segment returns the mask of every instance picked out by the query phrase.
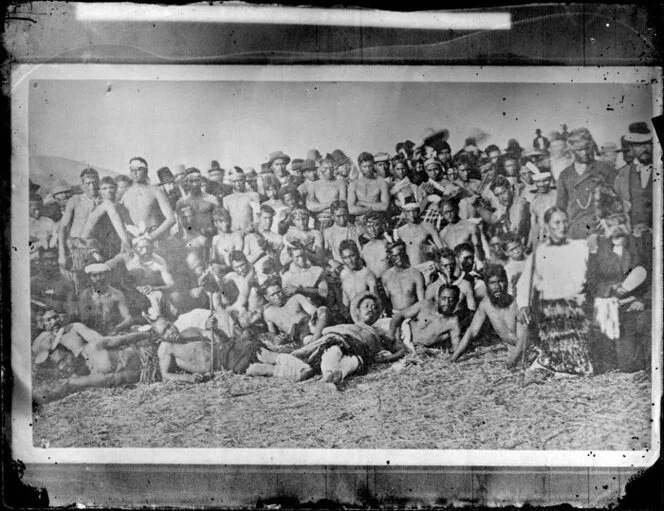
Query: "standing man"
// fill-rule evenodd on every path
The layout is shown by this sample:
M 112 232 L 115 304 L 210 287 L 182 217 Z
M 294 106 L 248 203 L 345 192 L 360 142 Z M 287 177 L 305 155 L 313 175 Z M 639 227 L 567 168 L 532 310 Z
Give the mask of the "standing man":
M 535 195 L 530 198 L 531 229 L 527 245 L 529 247 L 533 247 L 535 243 L 543 241 L 546 237 L 546 231 L 544 219 L 544 213 L 556 204 L 556 191 L 551 189 L 551 172 L 538 172 L 533 175 L 533 181 L 536 187 Z
M 81 187 L 85 193 L 71 197 L 67 203 L 63 216 L 60 222 L 58 234 L 58 262 L 63 274 L 74 282 L 78 291 L 80 291 L 80 280 L 84 269 L 87 264 L 95 262 L 92 258 L 97 254 L 97 260 L 101 259 L 94 244 L 83 238 L 83 233 L 89 217 L 102 200 L 99 194 L 99 176 L 97 170 L 90 168 L 86 168 L 81 173 Z M 109 205 L 109 211 L 113 211 L 115 220 L 114 225 L 121 225 L 121 220 L 115 209 L 114 205 Z
M 353 240 L 345 240 L 340 243 L 339 249 L 344 266 L 340 276 L 343 293 L 343 303 L 347 308 L 355 296 L 361 293 L 368 291 L 372 293 L 376 292 L 377 283 L 376 276 L 372 273 L 370 269 L 363 265 L 359 253 L 359 249 Z
M 517 232 L 525 241 L 528 237 L 530 232 L 530 220 L 529 203 L 522 197 L 516 197 L 512 187 L 505 177 L 497 176 L 491 185 L 491 190 L 497 198 L 499 202 L 499 207 L 492 217 L 492 223 L 501 225 L 495 232 Z
M 374 155 L 374 159 L 376 171 L 379 176 L 385 179 L 390 178 L 390 160 L 389 153 L 381 152 Z
M 319 171 L 321 178 L 317 181 L 313 181 L 310 186 L 311 192 L 306 198 L 306 204 L 307 208 L 315 217 L 319 229 L 323 231 L 330 227 L 333 222 L 333 214 L 330 207 L 337 201 L 346 201 L 347 193 L 347 189 L 345 181 L 341 180 L 336 180 L 334 174 L 334 162 L 329 154 L 322 162 Z M 304 171 L 315 170 L 315 163 L 311 160 L 305 160 L 302 165 Z
M 585 239 L 593 233 L 596 221 L 593 203 L 593 192 L 596 186 L 601 183 L 609 183 L 610 177 L 610 166 L 594 159 L 595 148 L 593 138 L 587 128 L 578 128 L 570 132 L 567 143 L 574 156 L 574 163 L 563 170 L 557 183 L 557 197 L 556 206 L 566 212 L 569 220 L 569 238 L 576 240 Z
M 416 202 L 414 197 L 406 197 L 402 208 L 403 214 L 406 220 L 406 224 L 397 229 L 397 236 L 405 242 L 409 261 L 412 266 L 416 267 L 432 259 L 430 255 L 432 250 L 444 248 L 438 233 L 432 224 L 421 221 L 419 204 Z
M 386 212 L 389 205 L 389 195 L 387 183 L 383 178 L 375 175 L 374 158 L 370 153 L 362 152 L 358 157 L 358 163 L 360 167 L 361 176 L 356 180 L 351 182 L 348 188 L 348 204 L 350 213 L 357 216 L 365 215 L 371 211 L 375 211 Z
M 199 232 L 208 238 L 214 237 L 215 229 L 213 219 L 213 211 L 219 204 L 218 198 L 202 191 L 202 178 L 201 173 L 198 169 L 191 167 L 185 171 L 185 181 L 188 192 L 183 198 L 179 199 L 175 209 L 179 211 L 183 208 L 190 207 L 193 213 L 194 219 L 194 226 Z
M 630 153 L 633 157 L 632 163 L 623 167 L 619 170 L 614 184 L 614 188 L 629 215 L 630 225 L 634 228 L 640 225 L 652 229 L 653 222 L 653 138 L 650 130 L 645 122 L 637 122 L 629 125 L 629 132 L 625 137 Z
M 215 160 L 213 160 L 208 171 L 208 179 L 212 182 L 217 183 L 218 187 L 221 197 L 217 197 L 221 200 L 224 197 L 231 194 L 233 192 L 233 188 L 224 182 L 225 174 L 225 169 L 221 168 L 219 162 Z
M 366 216 L 366 228 L 368 240 L 362 247 L 360 254 L 369 269 L 380 279 L 383 274 L 390 266 L 387 249 L 388 241 L 384 238 L 385 226 L 384 215 L 378 212 L 372 212 Z
M 259 210 L 260 204 L 259 193 L 247 190 L 246 183 L 246 177 L 243 171 L 234 168 L 229 173 L 229 179 L 235 192 L 223 198 L 223 207 L 228 210 L 231 216 L 231 229 L 234 231 L 238 230 L 249 231 L 253 224 L 254 209 Z
M 447 225 L 440 231 L 440 237 L 443 244 L 452 249 L 462 243 L 471 243 L 475 248 L 479 261 L 484 259 L 483 249 L 478 224 L 469 220 L 461 220 L 459 212 L 459 202 L 452 198 L 443 200 L 441 208 L 441 213 Z
M 291 183 L 291 175 L 287 169 L 287 165 L 292 161 L 290 157 L 281 151 L 277 151 L 270 154 L 268 161 L 268 166 L 272 171 L 279 181 L 282 187 Z
M 324 245 L 327 252 L 333 260 L 342 263 L 342 260 L 339 246 L 342 241 L 351 240 L 359 247 L 360 244 L 359 237 L 365 233 L 365 229 L 349 222 L 349 212 L 347 202 L 340 200 L 333 202 L 330 207 L 332 215 L 335 224 L 323 231 Z
M 168 233 L 171 228 L 176 222 L 175 216 L 167 197 L 159 187 L 150 185 L 148 181 L 148 163 L 143 157 L 134 157 L 129 162 L 132 184 L 125 192 L 120 201 L 127 209 L 132 222 L 135 227 L 135 235 L 146 234 L 149 239 L 156 240 Z

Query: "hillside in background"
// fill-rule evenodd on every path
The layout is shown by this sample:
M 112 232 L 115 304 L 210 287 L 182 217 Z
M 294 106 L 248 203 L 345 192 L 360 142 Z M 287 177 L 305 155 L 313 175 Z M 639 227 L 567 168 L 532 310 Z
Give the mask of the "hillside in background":
M 41 192 L 48 190 L 58 181 L 63 180 L 72 185 L 77 185 L 80 181 L 80 172 L 87 167 L 91 167 L 97 170 L 102 178 L 107 175 L 114 177 L 119 174 L 119 172 L 101 167 L 92 163 L 75 160 L 63 157 L 42 155 L 31 156 L 29 160 L 30 178 L 34 183 L 39 184 L 42 188 Z

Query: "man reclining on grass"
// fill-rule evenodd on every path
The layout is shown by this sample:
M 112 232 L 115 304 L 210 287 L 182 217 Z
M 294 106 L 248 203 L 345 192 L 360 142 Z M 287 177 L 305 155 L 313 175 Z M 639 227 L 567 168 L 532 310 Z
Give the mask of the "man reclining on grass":
M 374 293 L 367 291 L 355 296 L 351 302 L 350 311 L 354 324 L 343 324 L 324 328 L 321 337 L 290 353 L 306 361 L 315 371 L 322 374 L 321 382 L 337 385 L 351 374 L 365 372 L 373 362 L 391 362 L 402 357 L 406 350 L 400 341 L 392 342 L 373 327 L 381 313 L 380 298 Z

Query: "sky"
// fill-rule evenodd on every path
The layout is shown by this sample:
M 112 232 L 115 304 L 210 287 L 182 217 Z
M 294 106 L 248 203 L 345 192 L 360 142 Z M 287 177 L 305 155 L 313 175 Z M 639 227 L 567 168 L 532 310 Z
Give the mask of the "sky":
M 479 128 L 489 135 L 482 147 L 494 142 L 504 149 L 509 138 L 517 138 L 523 147 L 530 147 L 537 127 L 546 134 L 566 123 L 569 128 L 588 126 L 599 145 L 608 140 L 618 143 L 630 122 L 652 118 L 652 100 L 649 86 L 632 84 L 439 83 L 429 82 L 291 82 L 48 80 L 31 81 L 29 101 L 29 150 L 31 156 L 59 156 L 126 173 L 130 157 L 140 155 L 147 159 L 154 173 L 159 167 L 183 164 L 206 171 L 214 158 L 225 168 L 234 165 L 259 167 L 273 151 L 281 150 L 293 157 L 304 157 L 309 148 L 317 148 L 324 154 L 338 148 L 354 159 L 361 151 L 393 153 L 397 142 L 409 139 L 419 144 L 426 129 L 449 128 L 451 149 L 457 151 L 472 128 Z

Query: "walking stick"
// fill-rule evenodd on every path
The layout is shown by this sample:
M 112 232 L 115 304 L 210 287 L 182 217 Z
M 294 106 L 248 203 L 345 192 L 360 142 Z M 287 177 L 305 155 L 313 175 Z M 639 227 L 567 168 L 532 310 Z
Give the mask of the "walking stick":
M 210 351 L 211 359 L 211 371 L 210 373 L 212 377 L 215 371 L 214 360 L 214 345 L 215 339 L 214 334 L 214 330 L 215 329 L 211 328 L 211 342 L 210 347 L 211 353 Z M 215 315 L 214 314 L 213 293 L 208 291 L 207 293 L 209 298 L 210 312 L 211 316 Z
M 533 320 L 532 316 L 533 290 L 533 284 L 536 267 L 536 253 L 539 243 L 538 237 L 536 238 L 533 243 L 532 257 L 528 287 L 529 292 L 528 299 L 528 310 L 531 317 L 528 325 L 526 325 L 526 332 L 524 344 L 522 348 L 521 358 L 520 387 L 523 387 L 525 376 L 525 357 L 528 345 L 530 324 Z

